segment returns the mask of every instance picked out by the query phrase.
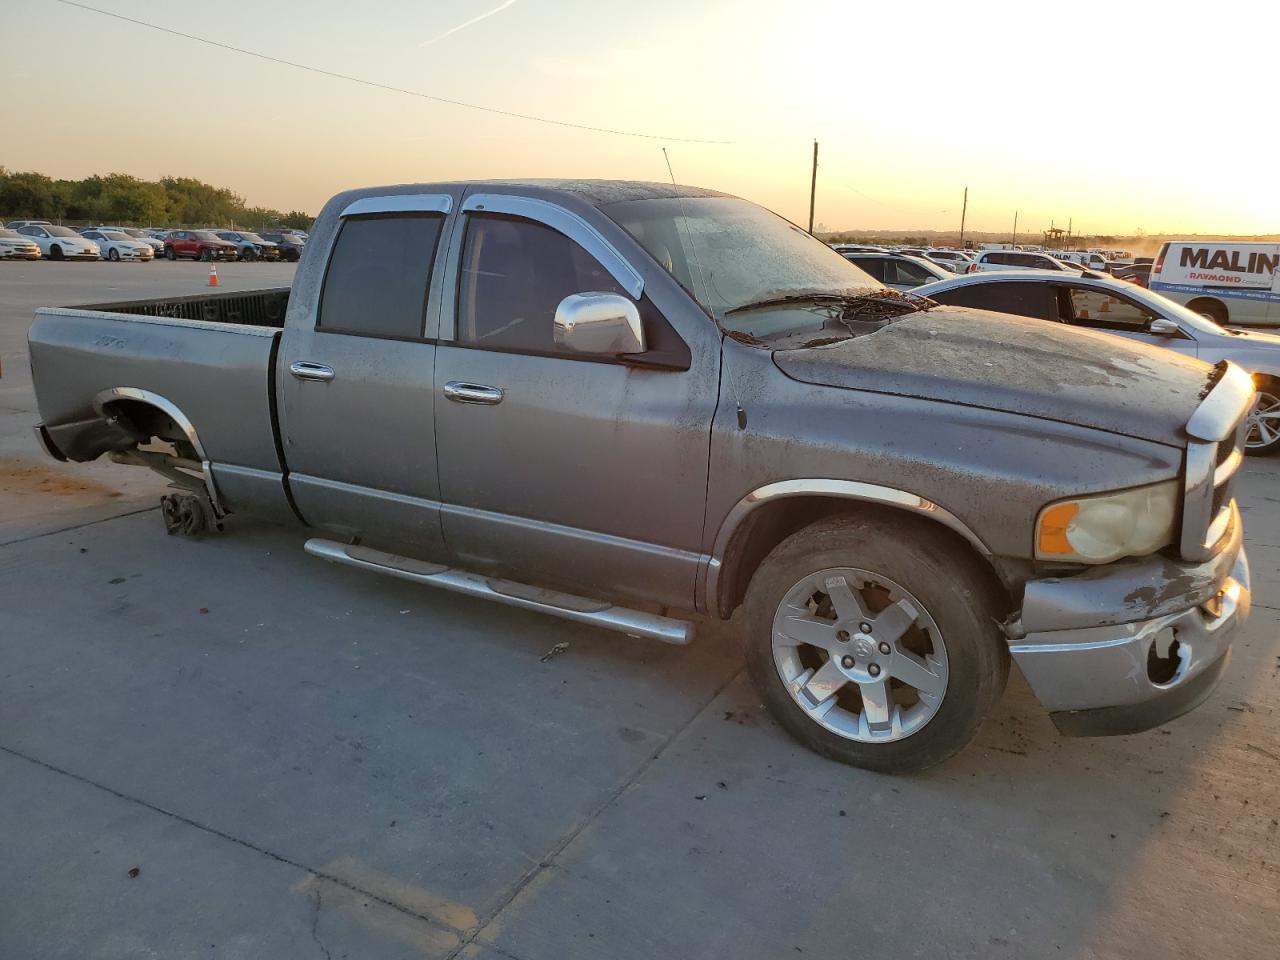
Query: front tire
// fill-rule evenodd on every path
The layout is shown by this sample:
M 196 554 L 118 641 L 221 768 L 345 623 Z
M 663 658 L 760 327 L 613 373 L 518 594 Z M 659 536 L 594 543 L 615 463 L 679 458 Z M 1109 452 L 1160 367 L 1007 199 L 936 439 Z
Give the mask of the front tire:
M 1273 454 L 1280 450 L 1280 382 L 1273 378 L 1259 378 L 1256 384 L 1258 397 L 1256 404 L 1247 419 L 1245 443 L 1245 454 L 1252 456 L 1265 456 Z
M 61 261 L 66 258 L 62 249 L 59 245 L 53 245 L 50 250 L 50 259 L 56 261 Z
M 998 589 L 965 546 L 927 522 L 906 516 L 874 517 L 851 516 L 822 520 L 791 535 L 768 555 L 754 574 L 746 596 L 746 662 L 756 688 L 779 723 L 804 745 L 825 756 L 852 765 L 888 773 L 918 771 L 942 762 L 966 746 L 1003 692 L 1008 676 L 1010 653 L 997 625 L 1006 613 Z
M 170 261 L 177 261 L 178 257 L 176 250 L 172 247 L 165 246 L 164 253 L 165 257 Z
M 115 248 L 111 248 L 108 252 L 107 259 L 112 262 L 120 262 L 120 256 L 118 252 Z

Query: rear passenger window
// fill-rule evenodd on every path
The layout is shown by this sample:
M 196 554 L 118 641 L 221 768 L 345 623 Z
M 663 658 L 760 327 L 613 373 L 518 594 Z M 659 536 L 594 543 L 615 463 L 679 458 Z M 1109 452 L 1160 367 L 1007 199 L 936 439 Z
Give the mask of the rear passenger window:
M 1002 253 L 992 253 L 986 255 L 983 259 L 987 264 L 1002 265 L 1007 265 L 1010 263 L 1008 256 Z
M 316 329 L 323 331 L 388 338 L 417 339 L 423 338 L 426 301 L 432 266 L 444 219 L 441 215 L 401 214 L 345 218 L 327 268 Z
M 853 264 L 861 269 L 875 280 L 880 282 L 884 282 L 884 260 L 880 258 L 875 258 L 852 256 L 847 257 Z
M 543 224 L 508 216 L 471 214 L 468 219 L 458 294 L 457 342 L 485 348 L 544 354 L 567 353 L 554 343 L 553 317 L 560 302 L 571 294 L 594 292 L 626 293 L 598 261 L 570 238 Z
M 893 283 L 919 285 L 930 282 L 936 279 L 927 269 L 909 261 L 900 259 L 886 262 L 885 277 L 885 282 Z
M 931 295 L 931 299 L 944 304 L 969 307 L 1030 317 L 1038 319 L 1057 319 L 1057 306 L 1056 297 L 1051 284 L 1039 283 L 1001 281 L 997 282 L 969 284 Z

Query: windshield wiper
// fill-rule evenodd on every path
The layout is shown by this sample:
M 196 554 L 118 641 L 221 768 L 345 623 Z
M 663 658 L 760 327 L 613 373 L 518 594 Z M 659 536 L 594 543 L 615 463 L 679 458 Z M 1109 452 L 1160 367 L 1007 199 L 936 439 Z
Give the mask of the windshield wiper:
M 812 294 L 796 294 L 763 299 L 726 310 L 725 316 L 765 308 L 796 303 L 838 303 L 856 299 L 854 295 L 810 293 Z
M 739 306 L 726 311 L 725 316 L 771 307 L 799 303 L 811 303 L 820 308 L 838 307 L 838 310 L 828 310 L 833 319 L 848 320 L 882 319 L 925 310 L 937 306 L 936 302 L 915 294 L 905 293 L 886 288 L 873 293 L 861 294 L 826 294 L 820 293 L 798 294 L 769 298 Z

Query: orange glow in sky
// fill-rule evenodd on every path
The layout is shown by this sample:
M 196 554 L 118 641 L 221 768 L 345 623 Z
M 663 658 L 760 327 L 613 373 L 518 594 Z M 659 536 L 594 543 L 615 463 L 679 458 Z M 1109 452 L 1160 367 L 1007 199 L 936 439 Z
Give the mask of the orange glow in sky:
M 86 0 L 89 5 L 263 53 L 438 96 L 597 126 L 658 134 L 658 140 L 593 133 L 467 110 L 291 69 L 43 0 L 3 0 L 0 11 L 8 91 L 0 104 L 0 166 L 69 178 L 108 172 L 192 176 L 233 189 L 253 204 L 314 212 L 338 189 L 378 183 L 533 176 L 668 179 L 661 147 L 668 147 L 677 180 L 742 194 L 802 223 L 807 220 L 812 140 L 821 141 L 817 220 L 829 228 L 946 229 L 958 226 L 962 189 L 970 187 L 969 228 L 1007 231 L 1017 209 L 1021 233 L 1072 221 L 1079 233 L 1280 231 L 1275 49 L 1280 9 L 1274 2 L 1238 2 L 1210 9 L 1179 3 L 862 3 L 658 0 L 621 4 L 590 0 L 466 0 L 447 2 L 290 0 L 252 6 Z M 674 137 L 734 141 L 723 145 L 681 143 Z

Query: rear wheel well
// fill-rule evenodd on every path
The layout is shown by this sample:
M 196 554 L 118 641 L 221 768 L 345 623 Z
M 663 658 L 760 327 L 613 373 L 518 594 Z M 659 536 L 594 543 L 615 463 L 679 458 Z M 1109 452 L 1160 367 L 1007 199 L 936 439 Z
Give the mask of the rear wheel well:
M 988 558 L 979 553 L 969 541 L 950 528 L 936 521 L 887 504 L 861 501 L 840 497 L 807 496 L 785 498 L 764 504 L 748 514 L 731 536 L 722 559 L 722 570 L 715 597 L 709 599 L 720 618 L 728 619 L 743 601 L 749 584 L 757 568 L 775 547 L 792 534 L 820 520 L 838 516 L 873 516 L 901 522 L 904 536 L 909 536 L 912 529 L 926 530 L 951 539 L 977 561 L 976 566 L 983 570 L 1001 597 L 1009 598 L 1008 590 Z
M 124 398 L 109 402 L 102 407 L 106 416 L 116 418 L 122 427 L 132 434 L 138 444 L 145 444 L 155 438 L 173 445 L 179 456 L 198 460 L 198 454 L 186 431 L 173 417 L 161 409 L 143 400 Z

